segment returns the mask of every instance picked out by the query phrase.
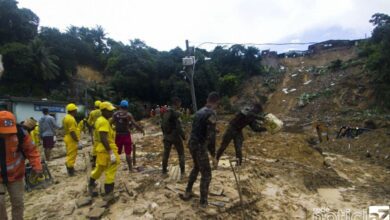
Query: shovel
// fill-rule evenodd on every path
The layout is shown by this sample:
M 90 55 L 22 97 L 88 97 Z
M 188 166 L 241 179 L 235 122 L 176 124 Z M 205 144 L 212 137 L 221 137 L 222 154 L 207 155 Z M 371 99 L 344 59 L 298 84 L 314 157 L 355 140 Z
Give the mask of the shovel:
M 240 218 L 245 220 L 245 216 L 243 208 L 243 200 L 242 196 L 241 187 L 239 182 L 239 180 L 240 182 L 239 177 L 236 173 L 236 172 L 232 163 L 232 160 L 229 160 L 230 165 L 235 178 L 236 183 L 237 187 L 237 189 L 239 196 L 241 208 L 241 217 L 243 218 Z M 238 163 L 238 161 L 235 162 Z M 235 161 L 234 159 L 233 162 Z

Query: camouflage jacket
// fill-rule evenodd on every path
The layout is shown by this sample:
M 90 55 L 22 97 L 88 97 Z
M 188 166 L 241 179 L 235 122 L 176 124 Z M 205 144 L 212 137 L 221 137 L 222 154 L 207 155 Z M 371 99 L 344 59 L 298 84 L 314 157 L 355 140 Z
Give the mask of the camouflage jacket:
M 162 116 L 161 122 L 161 126 L 164 138 L 164 139 L 169 140 L 185 139 L 185 135 L 184 131 L 182 127 L 180 118 L 181 114 L 180 112 L 176 111 L 172 108 L 168 108 L 167 112 L 165 112 Z

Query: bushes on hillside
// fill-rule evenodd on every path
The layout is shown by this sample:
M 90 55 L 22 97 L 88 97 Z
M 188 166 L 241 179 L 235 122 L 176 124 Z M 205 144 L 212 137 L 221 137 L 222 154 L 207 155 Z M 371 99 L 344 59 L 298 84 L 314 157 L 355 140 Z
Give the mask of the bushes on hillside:
M 377 99 L 380 105 L 385 108 L 390 109 L 390 17 L 389 15 L 377 13 L 373 15 L 370 21 L 375 27 L 373 31 L 371 39 L 367 42 L 361 55 L 367 58 L 367 62 L 366 66 L 368 70 L 372 73 L 372 77 Z

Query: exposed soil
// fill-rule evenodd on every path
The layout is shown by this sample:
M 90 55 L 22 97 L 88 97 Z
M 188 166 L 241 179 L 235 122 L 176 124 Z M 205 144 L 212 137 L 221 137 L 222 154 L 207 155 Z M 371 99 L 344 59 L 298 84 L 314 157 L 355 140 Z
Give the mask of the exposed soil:
M 283 131 L 273 135 L 266 133 L 256 133 L 244 128 L 245 141 L 243 150 L 244 156 L 243 166 L 236 168 L 242 197 L 241 201 L 230 163 L 235 157 L 234 147 L 230 145 L 221 160 L 218 170 L 214 170 L 210 190 L 209 206 L 206 210 L 199 207 L 199 177 L 194 188 L 195 198 L 188 202 L 183 202 L 178 195 L 185 189 L 187 178 L 180 180 L 178 176 L 178 158 L 174 148 L 171 153 L 169 177 L 165 178 L 160 174 L 163 147 L 162 142 L 162 134 L 156 119 L 149 119 L 142 122 L 147 131 L 145 137 L 138 133 L 132 135 L 137 147 L 137 165 L 133 172 L 128 171 L 123 154 L 121 158 L 122 162 L 118 170 L 115 188 L 116 202 L 108 207 L 103 215 L 102 219 L 311 219 L 315 216 L 333 213 L 366 213 L 369 206 L 390 204 L 390 150 L 389 119 L 388 114 L 366 114 L 372 100 L 372 92 L 361 65 L 353 66 L 337 71 L 328 71 L 320 74 L 316 71 L 338 58 L 344 61 L 354 58 L 356 52 L 353 48 L 344 50 L 318 54 L 313 57 L 281 60 L 281 65 L 285 66 L 286 72 L 275 78 L 276 88 L 274 92 L 264 87 L 265 78 L 258 77 L 247 85 L 243 93 L 232 99 L 237 105 L 248 103 L 249 98 L 261 99 L 261 96 L 268 95 L 266 111 L 274 114 L 285 122 L 285 127 Z M 75 207 L 76 201 L 86 196 L 86 189 L 89 172 L 89 152 L 92 146 L 88 135 L 84 135 L 83 140 L 87 147 L 79 152 L 76 164 L 77 176 L 67 177 L 64 161 L 65 151 L 63 141 L 58 141 L 54 154 L 55 159 L 49 162 L 49 167 L 54 177 L 54 183 L 46 188 L 34 190 L 25 194 L 25 219 L 86 219 L 90 209 L 102 200 L 101 196 L 93 199 L 92 204 L 79 208 Z M 336 139 L 336 134 L 341 125 L 362 126 L 365 119 L 373 119 L 379 128 L 363 134 L 354 139 Z M 319 144 L 313 123 L 320 119 L 325 121 L 329 127 L 330 140 Z M 219 118 L 217 139 L 218 147 L 231 114 Z M 321 94 L 303 105 L 299 106 L 299 98 L 304 93 Z M 190 172 L 192 161 L 186 146 L 186 175 Z M 190 130 L 190 124 L 184 124 L 188 137 Z M 103 185 L 103 177 L 99 182 L 100 189 Z M 317 70 L 309 69 L 314 65 Z

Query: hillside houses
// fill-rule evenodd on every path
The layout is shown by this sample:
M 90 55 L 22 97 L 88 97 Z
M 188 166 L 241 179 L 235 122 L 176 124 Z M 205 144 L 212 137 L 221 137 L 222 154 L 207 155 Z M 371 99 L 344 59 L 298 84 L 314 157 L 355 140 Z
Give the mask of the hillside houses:
M 263 59 L 284 58 L 292 58 L 299 57 L 308 56 L 312 54 L 320 53 L 321 51 L 333 49 L 348 48 L 359 45 L 359 43 L 365 40 L 360 39 L 358 40 L 330 40 L 310 45 L 309 46 L 307 50 L 290 50 L 290 51 L 278 54 L 276 51 L 264 50 L 260 53 Z

